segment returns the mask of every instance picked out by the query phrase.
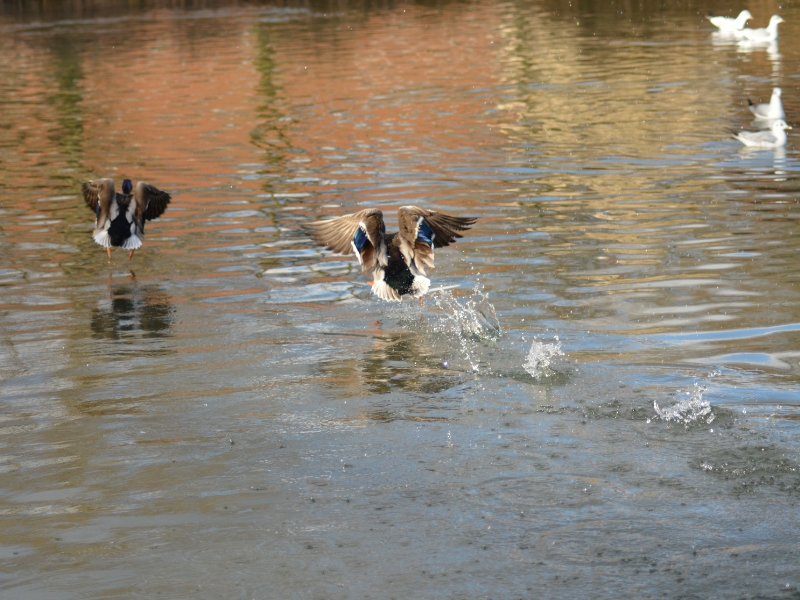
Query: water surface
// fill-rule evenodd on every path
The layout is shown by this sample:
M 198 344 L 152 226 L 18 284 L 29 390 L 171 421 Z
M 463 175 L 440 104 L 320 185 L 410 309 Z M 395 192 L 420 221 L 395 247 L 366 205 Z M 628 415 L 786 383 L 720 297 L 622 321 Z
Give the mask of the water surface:
M 799 123 L 800 10 L 783 5 L 780 44 L 771 48 L 746 47 L 715 38 L 703 14 L 729 10 L 717 5 L 632 9 L 542 1 L 353 4 L 14 5 L 0 15 L 0 495 L 0 588 L 3 598 L 225 597 L 240 598 L 789 598 L 798 596 L 800 301 L 797 288 L 798 157 L 792 133 L 784 150 L 745 151 L 729 132 L 752 126 L 746 100 L 767 101 L 773 86 L 781 86 L 789 124 Z M 372 297 L 355 260 L 332 255 L 311 244 L 301 225 L 311 220 L 380 206 L 394 228 L 394 209 L 408 203 L 480 219 L 459 243 L 437 252 L 433 284 L 460 286 L 417 303 L 385 304 Z M 80 181 L 103 176 L 147 180 L 175 196 L 130 263 L 119 249 L 110 262 L 91 238 L 93 219 L 79 196 Z M 779 8 L 770 2 L 750 6 L 757 27 Z

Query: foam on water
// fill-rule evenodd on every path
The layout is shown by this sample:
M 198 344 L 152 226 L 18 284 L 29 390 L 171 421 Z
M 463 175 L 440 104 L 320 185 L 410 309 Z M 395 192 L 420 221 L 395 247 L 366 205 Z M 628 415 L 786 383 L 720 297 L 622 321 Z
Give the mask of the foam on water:
M 653 403 L 655 411 L 660 418 L 667 422 L 674 421 L 688 426 L 697 422 L 712 423 L 715 418 L 710 402 L 702 398 L 707 389 L 707 385 L 695 381 L 692 387 L 687 390 L 679 391 L 676 401 L 670 406 L 661 407 L 655 399 Z M 716 374 L 711 373 L 712 377 Z
M 554 336 L 554 343 L 545 343 L 538 340 L 534 339 L 523 364 L 524 369 L 535 379 L 551 376 L 555 373 L 550 367 L 555 357 L 564 356 L 558 336 Z

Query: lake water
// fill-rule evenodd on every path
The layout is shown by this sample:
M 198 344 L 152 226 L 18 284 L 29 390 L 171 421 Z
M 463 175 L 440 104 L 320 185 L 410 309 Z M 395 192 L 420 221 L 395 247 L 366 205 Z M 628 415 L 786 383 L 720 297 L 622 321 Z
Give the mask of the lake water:
M 780 85 L 789 124 L 800 125 L 800 7 L 765 1 L 749 5 L 757 27 L 779 10 L 786 21 L 773 48 L 747 47 L 715 38 L 704 14 L 739 12 L 718 2 L 675 6 L 524 0 L 509 2 L 235 4 L 231 3 L 3 3 L 0 18 L 0 594 L 4 599 L 167 598 L 800 598 L 800 271 L 800 162 L 791 131 L 786 149 L 745 151 L 730 131 L 752 128 L 747 98 L 764 103 Z M 303 223 L 380 206 L 393 229 L 396 206 L 412 204 L 479 219 L 456 245 L 437 251 L 433 285 L 458 285 L 418 303 L 385 304 L 372 296 L 354 258 L 331 255 L 310 243 Z M 92 239 L 93 217 L 79 196 L 80 182 L 104 176 L 148 181 L 175 196 L 130 263 L 119 249 L 110 262 Z

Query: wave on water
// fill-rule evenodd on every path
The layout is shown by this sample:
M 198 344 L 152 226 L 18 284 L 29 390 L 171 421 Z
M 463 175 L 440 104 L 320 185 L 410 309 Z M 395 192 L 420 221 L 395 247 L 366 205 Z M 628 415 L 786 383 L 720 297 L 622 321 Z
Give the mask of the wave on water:
M 672 405 L 661 407 L 656 399 L 653 403 L 655 412 L 663 421 L 681 423 L 687 426 L 697 422 L 712 423 L 715 419 L 710 402 L 702 397 L 707 390 L 707 385 L 695 381 L 692 387 L 687 390 L 679 391 L 676 401 Z M 710 376 L 716 376 L 716 372 Z
M 540 379 L 551 376 L 556 372 L 550 367 L 555 358 L 564 355 L 558 336 L 554 336 L 554 343 L 545 343 L 538 340 L 534 339 L 523 364 L 524 369 L 535 379 Z

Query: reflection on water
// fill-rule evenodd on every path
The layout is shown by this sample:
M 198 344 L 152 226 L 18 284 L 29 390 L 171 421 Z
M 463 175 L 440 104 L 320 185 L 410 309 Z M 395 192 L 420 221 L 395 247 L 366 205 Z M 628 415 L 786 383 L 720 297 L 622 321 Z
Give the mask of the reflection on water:
M 92 311 L 91 322 L 91 329 L 96 339 L 118 340 L 126 340 L 133 344 L 137 339 L 160 338 L 171 335 L 170 329 L 173 323 L 174 308 L 170 302 L 168 295 L 157 286 L 151 285 L 139 286 L 135 280 L 127 283 L 112 283 L 110 274 L 108 297 L 98 301 L 98 306 Z M 137 347 L 136 352 L 142 351 L 142 347 Z
M 0 259 L 0 558 L 0 596 L 14 598 L 155 597 L 375 597 L 493 597 L 789 597 L 800 587 L 795 559 L 800 365 L 796 219 L 800 165 L 792 134 L 785 149 L 742 149 L 730 133 L 751 126 L 747 98 L 764 99 L 781 86 L 788 122 L 793 125 L 800 103 L 791 66 L 800 61 L 800 10 L 786 6 L 779 45 L 751 47 L 718 38 L 696 5 L 565 1 L 257 4 L 220 1 L 154 2 L 19 2 L 0 5 Z M 447 288 L 418 305 L 377 303 L 353 275 L 359 264 L 317 248 L 301 227 L 308 221 L 378 205 L 389 214 L 405 203 L 480 217 L 471 234 L 437 261 L 436 282 Z M 170 212 L 149 228 L 147 248 L 130 260 L 107 261 L 91 239 L 92 221 L 79 195 L 79 181 L 102 176 L 142 178 L 175 192 Z M 759 24 L 779 7 L 750 6 Z

